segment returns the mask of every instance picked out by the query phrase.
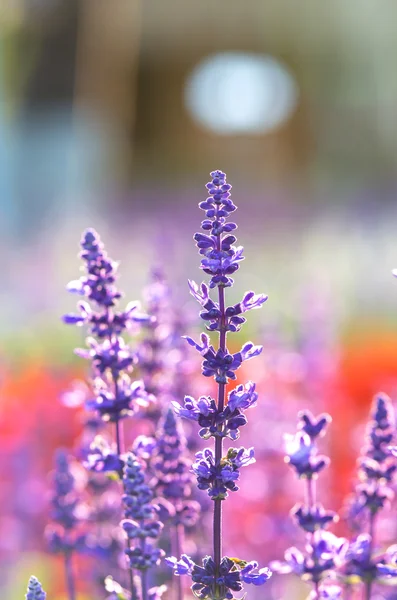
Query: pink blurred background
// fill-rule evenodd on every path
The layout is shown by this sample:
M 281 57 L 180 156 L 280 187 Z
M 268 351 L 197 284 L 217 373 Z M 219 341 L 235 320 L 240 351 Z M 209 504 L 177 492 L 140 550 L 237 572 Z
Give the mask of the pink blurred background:
M 199 262 L 192 238 L 202 218 L 196 204 L 204 198 L 208 172 L 218 168 L 227 172 L 238 208 L 239 238 L 247 256 L 230 297 L 236 301 L 246 288 L 270 294 L 265 309 L 251 316 L 240 337 L 264 344 L 265 354 L 242 375 L 258 381 L 261 398 L 256 418 L 244 435 L 258 450 L 258 463 L 242 476 L 242 491 L 230 501 L 225 545 L 231 554 L 245 553 L 250 558 L 279 558 L 290 540 L 300 539 L 287 514 L 300 494 L 282 459 L 282 433 L 293 432 L 296 412 L 304 407 L 331 412 L 334 419 L 326 448 L 334 462 L 324 478 L 324 497 L 331 508 L 338 509 L 352 486 L 352 474 L 372 396 L 380 389 L 397 398 L 397 285 L 390 273 L 397 264 L 396 222 L 397 100 L 397 4 L 355 1 L 330 3 L 246 0 L 190 3 L 174 0 L 161 3 L 151 0 L 3 0 L 0 16 L 0 249 L 2 260 L 0 339 L 0 578 L 3 596 L 11 600 L 22 598 L 30 572 L 42 579 L 52 599 L 62 599 L 57 560 L 47 555 L 42 537 L 48 506 L 48 478 L 54 449 L 60 445 L 72 448 L 81 430 L 80 412 L 62 407 L 58 398 L 74 379 L 84 376 L 84 364 L 72 354 L 82 335 L 61 324 L 60 315 L 74 307 L 64 285 L 78 275 L 78 244 L 82 230 L 89 225 L 99 230 L 111 256 L 121 262 L 121 285 L 128 299 L 140 299 L 152 265 L 163 265 L 177 304 L 191 312 L 196 309 L 188 294 L 186 278 L 200 279 Z M 386 514 L 384 521 L 385 539 L 396 534 Z

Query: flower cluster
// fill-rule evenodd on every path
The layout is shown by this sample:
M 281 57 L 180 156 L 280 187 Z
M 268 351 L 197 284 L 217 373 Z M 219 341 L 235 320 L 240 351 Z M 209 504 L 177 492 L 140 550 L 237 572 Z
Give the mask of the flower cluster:
M 226 407 L 222 410 L 219 409 L 215 400 L 209 396 L 202 396 L 196 401 L 190 396 L 185 396 L 184 401 L 184 408 L 176 402 L 172 402 L 175 412 L 180 416 L 193 421 L 197 421 L 201 428 L 199 434 L 203 439 L 207 439 L 212 436 L 217 437 L 228 437 L 233 440 L 237 440 L 240 434 L 239 427 L 243 426 L 247 423 L 247 419 L 244 413 L 246 409 L 256 406 L 258 395 L 255 390 L 255 383 L 249 382 L 244 385 L 242 384 L 233 389 L 228 395 Z
M 196 476 L 198 488 L 202 490 L 208 490 L 208 494 L 212 500 L 224 500 L 228 495 L 228 491 L 236 491 L 239 489 L 235 482 L 239 479 L 240 474 L 239 469 L 255 462 L 253 447 L 249 449 L 241 448 L 237 449 L 233 448 L 229 449 L 225 457 L 224 456 L 218 464 L 215 460 L 214 452 L 208 448 L 204 450 L 196 453 L 196 461 L 192 464 L 192 469 Z
M 132 569 L 144 571 L 158 564 L 163 554 L 162 550 L 147 541 L 147 539 L 156 540 L 159 536 L 163 525 L 155 516 L 157 507 L 152 503 L 153 493 L 146 483 L 141 465 L 132 453 L 128 453 L 124 469 L 123 482 L 124 493 L 123 498 L 125 519 L 120 523 L 126 535 L 130 546 L 126 551 Z
M 43 589 L 41 584 L 35 576 L 31 576 L 29 580 L 28 585 L 27 592 L 25 596 L 25 600 L 46 600 L 46 594 Z
M 222 314 L 219 303 L 212 300 L 209 295 L 209 288 L 203 282 L 200 287 L 193 281 L 189 279 L 189 284 L 190 292 L 195 299 L 199 302 L 203 309 L 200 313 L 200 317 L 209 324 L 206 327 L 208 331 L 220 331 L 221 326 Z M 262 294 L 256 295 L 254 292 L 250 291 L 245 293 L 241 302 L 226 308 L 225 313 L 227 320 L 226 331 L 237 332 L 246 321 L 241 315 L 249 310 L 260 308 L 267 299 L 266 295 Z
M 251 342 L 246 342 L 239 352 L 232 354 L 229 353 L 226 348 L 220 348 L 216 351 L 210 343 L 210 337 L 203 333 L 201 336 L 201 345 L 188 336 L 185 336 L 186 341 L 200 353 L 204 359 L 202 365 L 202 374 L 207 377 L 213 377 L 218 384 L 227 384 L 229 379 L 234 380 L 236 377 L 235 371 L 240 368 L 243 362 L 252 358 L 260 354 L 262 350 L 262 346 L 256 346 Z M 228 323 L 227 318 L 224 323 Z
M 85 325 L 93 336 L 87 339 L 88 349 L 76 349 L 77 354 L 91 361 L 93 368 L 93 385 L 94 397 L 86 402 L 87 408 L 98 412 L 102 419 L 116 422 L 136 412 L 139 407 L 146 406 L 150 400 L 140 381 L 131 382 L 130 373 L 138 359 L 121 336 L 124 331 L 139 323 L 150 322 L 150 317 L 141 313 L 137 302 L 129 303 L 124 311 L 118 311 L 114 308 L 122 295 L 115 285 L 117 277 L 117 264 L 109 258 L 97 233 L 91 228 L 84 232 L 81 242 L 82 249 L 80 256 L 85 263 L 87 274 L 76 281 L 72 281 L 68 287 L 69 291 L 83 295 L 97 306 L 97 310 L 93 310 L 88 302 L 83 301 L 78 304 L 80 314 L 68 314 L 63 317 L 66 324 Z
M 262 347 L 248 342 L 236 353 L 229 352 L 227 345 L 227 335 L 240 329 L 245 320 L 241 315 L 251 309 L 259 308 L 266 300 L 267 296 L 246 292 L 241 302 L 229 307 L 225 304 L 225 289 L 233 284 L 232 274 L 236 272 L 243 257 L 243 248 L 233 246 L 237 238 L 230 233 L 238 227 L 235 223 L 227 221 L 229 215 L 237 209 L 230 197 L 231 186 L 227 183 L 225 174 L 220 171 L 213 171 L 207 187 L 210 196 L 198 206 L 207 214 L 201 225 L 205 233 L 196 233 L 194 237 L 201 256 L 201 269 L 210 276 L 209 286 L 203 283 L 200 287 L 193 281 L 189 281 L 190 292 L 202 308 L 200 315 L 205 322 L 207 331 L 219 333 L 219 348 L 215 348 L 207 334 L 202 333 L 199 344 L 186 335 L 187 342 L 199 352 L 203 359 L 202 374 L 215 379 L 218 389 L 217 399 L 201 396 L 197 401 L 189 395 L 185 397 L 184 408 L 174 401 L 175 413 L 192 421 L 197 421 L 201 427 L 200 436 L 205 439 L 214 438 L 214 449 L 207 448 L 197 453 L 192 469 L 197 478 L 198 488 L 207 491 L 214 504 L 213 531 L 214 557 L 207 556 L 200 567 L 184 554 L 180 560 L 174 557 L 167 559 L 177 575 L 189 575 L 193 581 L 192 590 L 196 597 L 222 600 L 233 598 L 233 592 L 242 590 L 244 583 L 264 584 L 271 574 L 267 568 L 256 572 L 257 563 L 247 563 L 222 556 L 222 503 L 230 491 L 238 490 L 239 469 L 255 461 L 253 448 L 231 448 L 223 455 L 223 441 L 226 436 L 234 440 L 239 437 L 239 428 L 247 422 L 244 411 L 256 403 L 255 383 L 240 385 L 227 395 L 226 388 L 229 381 L 236 379 L 236 370 L 247 360 L 260 354 Z M 217 300 L 210 298 L 210 289 L 217 289 Z
M 279 573 L 294 573 L 305 580 L 311 581 L 314 589 L 312 597 L 316 599 L 329 596 L 338 598 L 340 588 L 334 585 L 322 587 L 323 591 L 320 596 L 320 582 L 326 579 L 333 570 L 342 566 L 345 562 L 348 543 L 346 539 L 340 538 L 325 530 L 329 524 L 336 520 L 336 514 L 331 511 L 326 511 L 321 504 L 317 503 L 315 497 L 315 480 L 318 474 L 329 462 L 327 457 L 318 455 L 316 440 L 324 434 L 327 426 L 331 420 L 330 415 L 324 414 L 316 418 L 308 411 L 304 411 L 298 414 L 298 431 L 295 436 L 286 436 L 286 448 L 287 454 L 285 459 L 295 471 L 298 477 L 304 479 L 307 487 L 306 503 L 296 505 L 292 510 L 292 515 L 297 524 L 306 533 L 306 553 L 294 547 L 285 550 L 285 562 L 275 561 L 271 563 L 272 568 Z
M 186 555 L 182 555 L 179 561 L 174 557 L 166 559 L 166 562 L 173 568 L 175 575 L 189 575 L 193 581 L 192 590 L 195 596 L 201 599 L 208 599 L 219 598 L 232 600 L 234 596 L 233 592 L 238 592 L 242 590 L 244 583 L 251 584 L 258 586 L 263 584 L 270 578 L 271 574 L 270 570 L 266 567 L 258 570 L 258 563 L 254 561 L 248 562 L 233 558 L 224 557 L 221 561 L 219 570 L 216 569 L 215 563 L 212 557 L 206 556 L 202 562 L 202 566 L 195 563 L 191 558 Z

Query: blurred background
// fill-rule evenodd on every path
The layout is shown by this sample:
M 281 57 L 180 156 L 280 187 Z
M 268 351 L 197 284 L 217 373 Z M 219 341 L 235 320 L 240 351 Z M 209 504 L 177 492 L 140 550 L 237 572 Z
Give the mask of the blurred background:
M 362 441 L 363 426 L 373 394 L 380 389 L 395 397 L 397 382 L 397 285 L 390 273 L 397 264 L 397 134 L 397 6 L 393 0 L 335 0 L 331 3 L 246 0 L 188 3 L 177 0 L 2 0 L 0 10 L 0 253 L 2 260 L 0 339 L 0 433 L 1 437 L 0 548 L 7 599 L 22 598 L 26 577 L 33 571 L 41 576 L 53 598 L 63 598 L 52 578 L 53 559 L 43 554 L 42 531 L 46 522 L 46 491 L 53 450 L 60 445 L 72 448 L 81 426 L 77 413 L 60 405 L 59 396 L 76 377 L 83 377 L 85 365 L 72 352 L 82 337 L 62 324 L 59 317 L 74 305 L 64 286 L 78 275 L 78 245 L 82 229 L 92 225 L 100 232 L 111 256 L 121 262 L 121 286 L 129 299 L 140 298 L 153 264 L 163 266 L 177 304 L 195 310 L 187 292 L 186 278 L 200 280 L 199 261 L 192 239 L 202 217 L 196 203 L 206 198 L 204 186 L 212 169 L 223 169 L 233 186 L 233 199 L 238 204 L 239 242 L 244 245 L 246 258 L 231 296 L 235 302 L 246 288 L 270 294 L 266 308 L 252 316 L 242 335 L 266 346 L 260 367 L 249 366 L 249 376 L 259 381 L 268 409 L 276 399 L 292 433 L 296 411 L 307 406 L 332 412 L 334 421 L 329 450 L 336 465 L 329 475 L 329 505 L 337 509 L 351 488 L 352 469 Z M 272 483 L 272 474 L 283 471 L 281 431 L 263 443 L 268 414 L 264 408 L 252 436 L 262 440 L 264 461 L 271 454 L 261 488 L 255 475 L 242 500 L 235 500 L 246 520 L 244 536 L 231 530 L 228 545 L 242 544 L 241 550 L 268 559 L 266 548 L 277 521 L 282 529 L 294 500 L 281 507 Z M 280 507 L 279 521 L 267 518 L 276 503 Z M 288 544 L 281 535 L 278 556 Z

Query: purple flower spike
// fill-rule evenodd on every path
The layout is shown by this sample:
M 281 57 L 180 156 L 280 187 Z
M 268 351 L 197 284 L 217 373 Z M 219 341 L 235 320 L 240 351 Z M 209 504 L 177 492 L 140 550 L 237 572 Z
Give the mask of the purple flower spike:
M 80 314 L 69 314 L 64 317 L 64 323 L 80 325 L 87 324 L 92 334 L 99 338 L 106 338 L 113 334 L 118 335 L 133 322 L 144 322 L 148 320 L 147 316 L 139 312 L 139 303 L 135 302 L 128 304 L 124 312 L 115 312 L 111 310 L 122 296 L 121 292 L 117 289 L 115 284 L 117 277 L 117 264 L 108 257 L 103 245 L 96 231 L 88 228 L 83 234 L 81 242 L 82 251 L 79 256 L 84 260 L 87 274 L 78 280 L 70 282 L 67 287 L 68 291 L 85 296 L 100 308 L 99 312 L 93 311 L 87 302 L 79 302 Z
M 165 414 L 159 426 L 156 436 L 156 444 L 151 459 L 151 466 L 154 477 L 152 483 L 158 497 L 160 505 L 167 508 L 167 503 L 171 504 L 172 510 L 168 510 L 168 517 L 172 519 L 172 523 L 176 528 L 178 525 L 191 526 L 197 521 L 200 510 L 199 503 L 189 500 L 192 492 L 193 478 L 191 467 L 191 462 L 186 458 L 187 442 L 182 430 L 181 423 L 177 421 L 173 410 L 169 409 Z
M 225 290 L 233 284 L 232 275 L 237 271 L 243 258 L 243 248 L 235 246 L 236 238 L 233 233 L 238 225 L 228 221 L 229 215 L 237 209 L 230 197 L 231 186 L 226 182 L 226 175 L 220 171 L 213 171 L 207 187 L 210 196 L 198 206 L 207 214 L 202 223 L 203 232 L 196 233 L 194 237 L 201 256 L 201 269 L 210 276 L 209 285 L 189 281 L 190 293 L 201 306 L 200 317 L 205 323 L 207 331 L 218 334 L 218 348 L 206 333 L 202 333 L 198 342 L 188 336 L 184 336 L 189 345 L 196 349 L 202 357 L 202 375 L 213 378 L 217 385 L 217 397 L 201 396 L 197 399 L 185 395 L 183 407 L 177 401 L 172 403 L 176 415 L 198 422 L 200 428 L 199 435 L 204 439 L 214 438 L 214 449 L 206 448 L 196 454 L 196 459 L 192 466 L 192 472 L 196 475 L 198 488 L 206 491 L 214 502 L 213 539 L 214 556 L 204 557 L 202 566 L 194 563 L 186 557 L 180 560 L 174 558 L 167 561 L 177 574 L 188 574 L 194 583 L 191 588 L 196 598 L 216 600 L 233 599 L 234 593 L 242 590 L 244 582 L 262 586 L 270 576 L 268 568 L 256 570 L 257 564 L 222 556 L 221 524 L 222 520 L 222 503 L 231 491 L 236 492 L 241 468 L 255 462 L 254 448 L 230 448 L 225 455 L 223 449 L 223 439 L 227 437 L 233 440 L 238 439 L 241 427 L 247 423 L 246 410 L 256 405 L 258 398 L 254 383 L 250 382 L 238 386 L 227 395 L 226 386 L 230 380 L 236 379 L 236 371 L 244 362 L 260 354 L 262 347 L 249 342 L 245 343 L 239 352 L 231 353 L 227 347 L 227 335 L 239 331 L 245 319 L 242 315 L 252 309 L 260 308 L 267 299 L 266 295 L 247 291 L 240 302 L 231 306 L 226 305 Z M 209 295 L 214 288 L 217 292 L 217 297 L 213 299 Z M 183 597 L 180 590 L 179 600 Z
M 374 399 L 371 412 L 372 418 L 368 424 L 366 432 L 366 442 L 362 451 L 362 457 L 358 460 L 359 467 L 358 471 L 361 482 L 356 487 L 356 504 L 361 505 L 363 509 L 368 509 L 370 514 L 370 521 L 393 497 L 392 487 L 397 471 L 397 464 L 390 450 L 390 444 L 394 438 L 395 419 L 390 399 L 384 394 L 378 394 Z
M 306 535 L 305 553 L 294 547 L 286 549 L 284 562 L 276 561 L 270 564 L 279 574 L 294 573 L 304 580 L 312 582 L 313 588 L 308 600 L 317 600 L 328 595 L 320 596 L 322 588 L 319 584 L 335 570 L 343 565 L 348 547 L 348 542 L 343 538 L 339 538 L 325 529 L 333 522 L 337 521 L 337 515 L 332 511 L 326 511 L 321 504 L 316 503 L 316 481 L 318 473 L 323 470 L 329 461 L 328 457 L 319 455 L 316 443 L 317 439 L 322 436 L 331 418 L 326 413 L 315 418 L 310 411 L 305 410 L 298 413 L 298 432 L 294 435 L 285 435 L 286 454 L 285 461 L 291 465 L 299 478 L 304 479 L 306 488 L 305 503 L 296 505 L 291 511 L 291 515 Z M 324 594 L 333 592 L 329 585 Z
M 42 588 L 41 584 L 35 576 L 31 576 L 29 580 L 28 585 L 27 592 L 25 596 L 25 600 L 46 600 L 46 594 Z
M 163 524 L 154 518 L 157 507 L 152 504 L 153 493 L 146 483 L 141 465 L 132 453 L 128 453 L 124 469 L 123 480 L 124 494 L 123 499 L 125 519 L 120 523 L 131 543 L 125 552 L 128 557 L 131 569 L 136 569 L 140 571 L 144 571 L 159 564 L 164 552 L 152 544 L 147 542 L 146 538 L 155 539 L 159 537 Z
M 131 382 L 130 375 L 137 361 L 137 357 L 121 336 L 128 329 L 140 323 L 150 322 L 152 318 L 140 313 L 139 302 L 130 302 L 122 312 L 115 308 L 123 294 L 116 288 L 117 272 L 117 264 L 109 258 L 97 233 L 92 229 L 87 229 L 83 235 L 81 243 L 82 250 L 80 255 L 85 265 L 86 275 L 68 285 L 68 289 L 86 297 L 87 301 L 78 302 L 79 314 L 67 314 L 63 319 L 67 324 L 86 325 L 89 333 L 95 337 L 87 337 L 87 349 L 76 349 L 76 354 L 91 361 L 93 366 L 94 398 L 85 403 L 89 410 L 95 410 L 103 420 L 115 422 L 117 427 L 120 420 L 133 414 L 142 406 L 146 407 L 153 398 L 145 392 L 143 382 Z
M 395 427 L 395 420 L 394 413 L 390 399 L 385 394 L 381 393 L 375 396 L 371 410 L 371 417 L 366 430 L 366 442 L 362 450 L 362 454 L 358 462 L 358 471 L 359 481 L 356 486 L 355 494 L 349 498 L 349 508 L 348 517 L 352 525 L 360 535 L 351 543 L 347 555 L 347 562 L 344 569 L 344 574 L 348 582 L 358 580 L 365 582 L 366 598 L 370 598 L 373 584 L 378 583 L 387 583 L 393 578 L 393 585 L 397 579 L 397 570 L 387 552 L 383 555 L 375 555 L 375 519 L 380 511 L 392 501 L 394 494 L 393 487 L 397 470 L 397 464 L 394 456 L 390 451 L 390 444 L 394 441 Z M 369 533 L 362 533 L 366 529 Z

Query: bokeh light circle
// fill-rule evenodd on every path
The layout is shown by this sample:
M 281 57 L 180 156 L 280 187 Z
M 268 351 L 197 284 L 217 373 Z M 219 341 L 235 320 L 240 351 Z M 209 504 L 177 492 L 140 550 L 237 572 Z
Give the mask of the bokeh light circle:
M 294 79 L 286 67 L 279 61 L 269 55 L 235 52 L 225 52 L 209 56 L 196 66 L 187 79 L 185 89 L 185 104 L 193 119 L 207 129 L 221 135 L 252 134 L 260 135 L 272 131 L 288 120 L 297 105 L 298 97 L 298 88 Z

